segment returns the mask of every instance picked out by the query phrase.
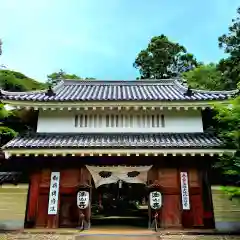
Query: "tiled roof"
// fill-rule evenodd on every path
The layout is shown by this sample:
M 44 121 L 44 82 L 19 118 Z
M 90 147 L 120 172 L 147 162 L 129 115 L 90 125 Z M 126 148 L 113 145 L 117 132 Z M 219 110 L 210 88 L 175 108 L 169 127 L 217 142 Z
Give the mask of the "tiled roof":
M 15 138 L 6 144 L 2 149 L 22 149 L 20 148 L 29 149 L 57 149 L 61 148 L 65 149 L 102 148 L 126 148 L 130 149 L 139 148 L 150 148 L 154 149 L 163 148 L 218 148 L 223 146 L 223 142 L 212 134 L 208 133 L 170 133 L 148 134 L 51 134 L 37 134 L 25 136 L 19 136 Z
M 20 177 L 20 173 L 14 172 L 0 172 L 0 184 L 7 183 L 17 183 L 17 181 L 18 181 Z
M 168 80 L 146 80 L 124 81 L 119 81 L 79 80 L 65 80 L 61 82 L 53 88 L 53 95 L 47 94 L 47 90 L 36 91 L 32 92 L 23 92 L 17 93 L 2 91 L 1 94 L 1 99 L 8 100 L 35 101 L 45 102 L 54 101 L 62 102 L 65 101 L 138 101 L 184 101 L 207 100 L 220 100 L 227 99 L 237 92 L 235 91 L 212 91 L 192 90 L 192 95 L 186 95 L 187 89 L 178 80 L 170 79 Z

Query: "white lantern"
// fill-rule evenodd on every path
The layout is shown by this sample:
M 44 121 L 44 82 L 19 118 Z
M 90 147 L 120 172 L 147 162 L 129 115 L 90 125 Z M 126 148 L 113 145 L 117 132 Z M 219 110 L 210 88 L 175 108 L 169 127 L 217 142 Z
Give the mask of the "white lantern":
M 161 208 L 162 204 L 162 197 L 161 193 L 157 191 L 152 191 L 154 192 L 150 192 L 149 198 L 150 206 L 152 209 L 157 210 Z
M 77 195 L 77 205 L 79 209 L 86 209 L 89 205 L 89 192 L 87 191 L 79 191 Z

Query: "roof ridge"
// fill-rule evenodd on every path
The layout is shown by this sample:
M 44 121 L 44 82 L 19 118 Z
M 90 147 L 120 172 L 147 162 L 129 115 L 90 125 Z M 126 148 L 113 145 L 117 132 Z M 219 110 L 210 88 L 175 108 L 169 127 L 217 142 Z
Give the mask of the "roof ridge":
M 150 79 L 132 80 L 103 80 L 79 79 L 63 79 L 64 85 L 75 85 L 73 84 L 80 85 L 121 85 L 130 85 L 134 84 L 135 85 L 144 85 L 161 84 L 169 84 L 173 85 L 175 79 Z
M 20 135 L 20 134 L 17 136 L 15 137 L 32 136 L 44 136 L 48 135 L 61 136 L 71 136 L 69 135 L 76 136 L 80 136 L 84 135 L 88 136 L 97 135 L 95 136 L 102 135 L 107 135 L 105 136 L 114 135 L 141 135 L 139 136 L 146 135 L 210 135 L 217 134 L 214 132 L 155 132 L 157 133 L 149 132 L 140 133 L 128 132 L 121 133 L 117 132 L 116 133 L 112 132 L 105 132 L 99 133 L 91 132 L 87 133 L 87 132 L 82 133 L 68 132 L 59 132 L 55 133 L 49 132 L 27 132 L 29 133 L 24 133 Z
M 20 92 L 12 92 L 4 90 L 0 88 L 1 93 L 8 96 L 9 95 L 25 95 L 32 94 L 45 93 L 47 89 L 39 90 L 28 91 Z
M 43 93 L 47 93 L 45 92 L 49 89 L 47 88 L 39 90 L 26 91 L 18 92 L 14 92 L 3 90 L 1 87 L 0 89 L 1 93 L 5 95 L 27 95 L 34 94 Z M 56 85 L 52 87 L 53 91 L 55 91 L 62 87 L 64 85 L 64 81 L 60 81 L 60 82 L 56 84 Z

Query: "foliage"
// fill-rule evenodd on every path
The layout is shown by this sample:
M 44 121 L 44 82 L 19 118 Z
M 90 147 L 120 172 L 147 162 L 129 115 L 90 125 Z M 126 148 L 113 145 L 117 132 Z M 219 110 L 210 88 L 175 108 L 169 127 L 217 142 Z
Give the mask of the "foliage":
M 222 186 L 221 189 L 222 190 L 227 193 L 230 197 L 230 199 L 232 199 L 236 197 L 239 197 L 240 195 L 240 187 L 236 187 L 232 186 L 234 187 L 226 186 Z
M 146 49 L 142 50 L 138 55 L 133 64 L 135 68 L 139 69 L 140 74 L 142 79 L 158 79 L 177 77 L 180 73 L 185 72 L 196 67 L 198 64 L 195 58 L 192 54 L 188 53 L 186 49 L 178 43 L 172 42 L 164 35 L 160 35 L 152 38 Z
M 16 136 L 16 132 L 12 129 L 3 125 L 3 121 L 8 118 L 11 114 L 4 108 L 4 104 L 0 103 L 0 145 L 1 147 L 3 143 L 4 144 L 9 140 L 15 136 Z M 0 56 L 2 53 L 2 42 L 0 38 Z M 1 83 L 1 72 L 0 74 L 0 85 Z
M 227 156 L 221 157 L 219 161 L 217 162 L 216 167 L 220 168 L 228 178 L 233 179 L 232 184 L 240 186 L 240 119 L 240 95 L 232 101 L 230 106 L 217 106 L 217 113 L 216 118 L 218 122 L 217 128 L 220 136 L 224 138 L 228 146 L 236 149 L 236 153 L 235 156 Z M 240 8 L 238 8 L 237 15 L 236 19 L 233 19 L 228 34 L 223 34 L 219 39 L 219 47 L 223 49 L 228 56 L 226 59 L 222 59 L 217 66 L 217 69 L 222 72 L 223 76 L 225 80 L 225 89 L 236 89 L 236 87 L 240 88 L 240 21 Z M 240 197 L 240 193 L 239 188 L 225 188 L 226 191 L 233 197 L 237 196 Z
M 221 72 L 217 69 L 215 64 L 211 63 L 206 65 L 201 65 L 192 70 L 189 71 L 182 74 L 183 78 L 185 78 L 191 88 L 207 90 L 225 90 L 226 88 L 226 84 L 223 77 Z
M 18 134 L 12 129 L 4 126 L 0 126 L 0 135 L 2 139 L 2 136 L 6 136 L 10 138 L 12 138 L 16 136 Z
M 8 70 L 0 70 L 0 88 L 1 88 L 8 91 L 27 91 L 31 90 L 42 89 L 46 88 L 46 85 L 30 78 L 19 72 Z
M 61 79 L 70 80 L 75 80 L 73 79 L 77 80 L 75 79 L 80 80 L 84 79 L 80 77 L 75 74 L 71 74 L 65 73 L 61 68 L 59 72 L 55 72 L 47 76 L 48 79 L 47 82 L 48 85 L 54 85 L 58 83 Z M 95 79 L 93 78 L 84 78 L 87 79 Z
M 3 104 L 0 104 L 0 146 L 5 143 L 17 134 L 14 130 L 6 126 L 4 126 L 4 121 L 10 117 L 13 114 L 5 109 Z
M 228 34 L 224 34 L 220 37 L 219 38 L 219 46 L 224 49 L 226 53 L 228 53 L 232 56 L 239 56 L 240 46 L 240 6 L 237 10 L 237 18 L 232 20 L 232 24 L 229 28 L 229 32 Z
M 226 84 L 228 89 L 235 89 L 237 85 L 238 82 L 240 82 L 240 6 L 237 10 L 237 18 L 232 20 L 232 24 L 229 28 L 229 30 L 228 34 L 223 34 L 223 35 L 219 37 L 219 47 L 223 49 L 224 49 L 225 54 L 226 52 L 229 56 L 229 57 L 220 61 L 218 65 L 218 69 L 224 74 L 226 80 Z
M 4 104 L 0 104 L 0 120 L 1 120 L 8 117 L 10 115 L 9 111 L 8 111 L 4 108 Z
M 74 74 L 69 74 L 65 73 L 61 68 L 59 72 L 54 72 L 46 77 L 48 78 L 47 83 L 50 85 L 54 85 L 58 83 L 61 79 L 80 79 L 82 78 Z
M 240 126 L 240 96 L 237 96 L 228 106 L 224 106 L 218 105 L 216 108 L 217 113 L 215 117 L 218 122 L 217 129 L 220 136 L 225 140 L 227 147 L 236 149 L 236 154 L 233 156 L 227 156 L 221 157 L 215 166 L 219 168 L 230 178 L 234 179 L 233 185 L 240 185 L 240 130 L 239 132 Z
M 11 138 L 15 137 L 17 133 L 23 133 L 27 131 L 31 131 L 35 129 L 36 129 L 37 118 L 38 114 L 32 110 L 33 111 L 15 110 L 7 111 L 4 107 L 2 103 L 0 106 L 0 146 L 3 144 L 7 143 Z
M 20 111 L 12 110 L 14 111 L 8 111 L 5 109 L 3 104 L 0 104 L 0 145 L 4 144 L 10 140 L 15 136 L 16 136 L 17 132 L 21 133 L 33 127 L 32 125 L 38 121 L 31 121 L 32 117 L 26 116 L 21 116 L 23 113 Z M 11 91 L 26 91 L 46 88 L 46 84 L 38 82 L 30 78 L 19 72 L 7 70 L 0 70 L 0 88 L 4 90 Z M 1 47 L 1 41 L 0 43 L 0 49 Z
M 239 149 L 240 145 L 240 130 L 239 132 L 240 126 L 240 95 L 230 102 L 230 105 L 218 106 L 217 107 L 217 113 L 216 118 L 218 121 L 218 127 L 220 128 L 222 136 L 229 141 L 230 146 Z
M 12 129 L 8 127 L 0 125 L 0 146 L 4 145 L 5 144 L 10 140 L 17 135 L 17 132 L 16 132 Z

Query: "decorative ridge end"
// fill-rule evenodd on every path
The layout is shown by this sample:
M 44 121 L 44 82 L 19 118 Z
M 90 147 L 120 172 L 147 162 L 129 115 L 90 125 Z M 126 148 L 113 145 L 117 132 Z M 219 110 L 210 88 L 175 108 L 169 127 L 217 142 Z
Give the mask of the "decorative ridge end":
M 50 97 L 57 95 L 56 94 L 51 86 L 49 86 L 47 92 L 45 94 Z
M 194 94 L 191 88 L 189 86 L 184 94 L 184 96 L 190 97 L 194 95 Z

